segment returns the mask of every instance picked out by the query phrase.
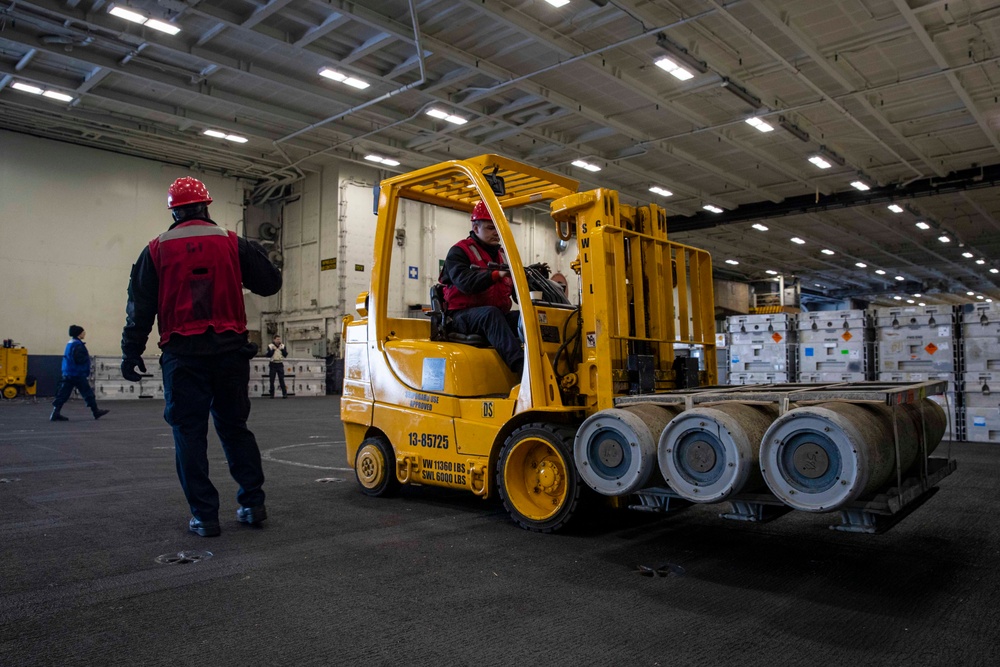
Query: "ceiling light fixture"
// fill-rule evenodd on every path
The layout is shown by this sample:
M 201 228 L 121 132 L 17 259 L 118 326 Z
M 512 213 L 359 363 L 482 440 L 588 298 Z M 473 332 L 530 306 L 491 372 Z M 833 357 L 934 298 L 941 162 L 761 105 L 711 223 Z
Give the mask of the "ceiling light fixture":
M 670 58 L 665 56 L 664 56 L 654 61 L 655 65 L 662 69 L 681 81 L 685 81 L 694 77 L 693 73 L 679 65 Z
M 774 127 L 759 118 L 755 117 L 751 117 L 745 120 L 746 123 L 752 126 L 762 133 L 766 133 L 774 131 Z
M 835 255 L 835 252 L 829 249 L 823 249 L 820 251 L 824 254 L 829 255 Z
M 976 298 L 980 300 L 984 299 L 985 298 L 981 295 L 976 295 Z
M 931 226 L 925 222 L 921 221 L 919 221 L 915 223 L 916 227 L 922 230 L 928 230 Z
M 816 155 L 809 158 L 808 161 L 816 166 L 821 169 L 828 169 L 832 167 L 832 164 L 820 156 Z
M 951 241 L 950 237 L 947 236 L 947 235 L 943 235 L 938 237 L 938 240 L 942 243 L 950 243 Z
M 215 138 L 224 139 L 228 135 L 224 132 L 210 129 L 203 130 L 203 134 Z
M 601 167 L 590 163 L 583 160 L 574 160 L 571 164 L 574 166 L 584 169 L 591 172 L 597 172 L 601 171 Z
M 902 300 L 902 297 L 900 296 L 894 296 L 893 299 L 898 301 Z
M 895 280 L 900 281 L 905 281 L 905 277 L 901 276 L 895 276 Z
M 916 302 L 912 299 L 908 299 L 907 298 L 906 303 L 910 304 L 914 304 Z
M 846 166 L 846 162 L 845 159 L 835 152 L 829 149 L 824 145 L 820 145 L 818 152 L 829 161 L 840 166 Z
M 752 225 L 752 229 L 753 228 L 760 231 L 768 231 L 769 229 L 768 227 L 760 223 L 756 223 Z
M 881 275 L 886 275 L 886 271 L 885 271 L 881 269 L 876 269 L 875 272 L 876 274 Z
M 32 85 L 20 82 L 16 82 L 11 84 L 11 88 L 24 92 L 37 95 L 41 95 L 44 91 L 40 88 Z
M 923 295 L 919 293 L 915 293 L 914 295 L 913 293 L 913 297 L 918 298 L 919 298 Z
M 570 0 L 545 0 L 547 3 L 556 8 L 562 7 L 569 3 Z
M 366 155 L 364 159 L 369 161 L 378 163 L 383 164 L 387 166 L 397 166 L 400 164 L 399 161 L 384 157 L 373 154 L 368 154 L 370 155 Z
M 649 188 L 649 191 L 664 197 L 669 197 L 673 195 L 673 192 L 664 188 L 657 186 L 653 186 Z
M 170 35 L 175 35 L 180 32 L 180 28 L 170 23 L 150 18 L 138 12 L 132 11 L 112 4 L 108 9 L 108 13 L 115 16 Z
M 792 242 L 801 245 L 806 243 L 804 240 L 798 237 L 793 237 L 789 240 Z
M 224 139 L 235 143 L 246 143 L 249 141 L 248 138 L 238 135 L 232 134 L 228 134 L 227 134 Z
M 766 270 L 766 273 L 770 275 L 778 275 L 778 272 L 773 270 Z
M 343 73 L 328 67 L 324 67 L 317 71 L 320 76 L 333 80 L 358 89 L 364 89 L 370 87 L 369 83 L 360 79 Z
M 34 85 L 19 81 L 11 83 L 11 88 L 23 92 L 35 95 L 40 95 L 44 97 L 63 102 L 71 102 L 75 99 L 72 95 L 51 89 L 44 89 Z
M 714 213 L 718 214 L 723 212 L 722 208 L 715 206 L 711 204 L 707 204 L 702 207 L 703 209 L 708 211 Z
M 672 55 L 672 60 L 683 65 L 687 68 L 702 73 L 707 73 L 709 70 L 707 64 L 689 53 L 688 50 L 678 45 L 667 38 L 663 32 L 657 34 L 657 45 Z
M 726 259 L 728 260 L 725 260 L 725 263 L 732 265 L 737 265 L 740 263 L 736 260 L 730 259 Z
M 870 186 L 862 180 L 855 180 L 850 183 L 850 185 L 860 191 L 865 191 L 870 190 Z
M 989 269 L 990 273 L 995 274 L 1000 273 L 1000 269 L 994 268 Z
M 977 259 L 976 262 L 977 265 L 983 265 L 986 263 L 984 259 Z
M 867 264 L 866 264 L 862 262 L 857 262 L 855 265 L 856 267 L 861 268 L 867 268 Z
M 962 253 L 962 256 L 966 258 L 973 258 L 973 253 L 967 251 Z
M 426 114 L 435 118 L 441 119 L 456 125 L 462 125 L 468 122 L 468 119 L 456 114 L 452 114 L 441 109 L 435 108 L 427 110 Z
M 896 204 L 890 204 L 887 208 L 891 211 L 895 213 L 901 213 L 905 210 L 902 207 Z
M 760 99 L 750 93 L 743 87 L 733 82 L 727 77 L 722 77 L 721 87 L 727 90 L 755 109 L 761 108 L 762 104 Z M 764 131 L 771 131 L 769 130 L 761 130 Z
M 974 294 L 974 292 L 972 291 L 968 291 L 965 293 L 969 296 L 973 296 Z
M 921 307 L 927 306 L 926 305 L 926 303 L 924 302 L 919 302 L 917 305 Z
M 70 102 L 74 100 L 74 96 L 52 90 L 47 90 L 42 93 L 43 97 L 45 97 L 59 101 L 66 102 Z
M 808 142 L 810 139 L 810 135 L 783 116 L 779 116 L 778 124 L 784 129 L 797 138 L 804 142 Z
M 988 303 L 992 303 L 993 301 L 993 299 L 991 298 L 987 298 L 984 300 Z

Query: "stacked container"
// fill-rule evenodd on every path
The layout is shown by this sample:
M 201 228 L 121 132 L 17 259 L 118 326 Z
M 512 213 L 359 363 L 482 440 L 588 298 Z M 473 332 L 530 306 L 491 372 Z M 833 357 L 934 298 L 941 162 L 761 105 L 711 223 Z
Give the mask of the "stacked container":
M 965 438 L 970 441 L 981 442 L 1000 442 L 1000 307 L 990 303 L 973 303 L 961 307 L 962 353 L 964 371 L 962 376 L 964 393 L 963 397 Z
M 870 374 L 874 334 L 866 310 L 842 310 L 803 313 L 798 316 L 798 383 L 855 382 L 871 379 Z
M 943 380 L 949 382 L 947 394 L 931 397 L 945 408 L 949 422 L 948 439 L 961 439 L 958 402 L 959 394 L 959 350 L 955 338 L 957 334 L 955 309 L 950 306 L 875 308 L 876 328 L 876 347 L 878 363 L 878 381 L 915 382 L 933 380 Z
M 123 400 L 155 398 L 164 399 L 163 390 L 162 375 L 158 356 L 142 356 L 147 371 L 141 374 L 151 376 L 144 377 L 138 382 L 131 382 L 124 379 L 121 373 L 122 358 L 118 356 L 92 356 L 91 361 L 92 383 L 97 400 Z
M 717 375 L 717 384 L 722 385 L 729 384 L 729 360 L 728 333 L 716 333 L 716 353 Z
M 742 315 L 728 317 L 727 324 L 729 339 L 729 365 L 730 373 L 729 384 L 762 384 L 794 382 L 796 375 L 796 315 L 779 312 L 778 314 Z

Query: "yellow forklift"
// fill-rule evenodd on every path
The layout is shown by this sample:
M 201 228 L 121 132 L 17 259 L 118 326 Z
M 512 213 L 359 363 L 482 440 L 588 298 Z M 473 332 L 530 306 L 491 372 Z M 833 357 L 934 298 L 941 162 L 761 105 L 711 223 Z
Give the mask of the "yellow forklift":
M 27 374 L 27 365 L 28 349 L 14 344 L 11 339 L 4 339 L 0 348 L 0 396 L 9 400 L 22 396 L 34 396 L 37 388 L 36 378 Z
M 708 252 L 669 241 L 665 211 L 654 204 L 631 206 L 608 188 L 578 192 L 578 181 L 495 154 L 441 163 L 384 180 L 380 185 L 370 289 L 357 297 L 358 318 L 344 317 L 345 367 L 341 405 L 348 461 L 353 465 L 361 491 L 370 496 L 390 495 L 402 484 L 456 487 L 487 499 L 498 494 L 514 521 L 530 531 L 553 532 L 570 523 L 588 487 L 616 505 L 663 512 L 695 503 L 730 503 L 729 519 L 764 521 L 791 510 L 840 513 L 842 530 L 876 533 L 877 523 L 928 497 L 937 481 L 954 470 L 954 461 L 928 458 L 946 430 L 944 411 L 926 397 L 945 391 L 945 383 L 717 387 L 712 267 Z M 496 351 L 448 331 L 448 313 L 434 288 L 430 315 L 400 316 L 398 247 L 404 220 L 434 220 L 422 207 L 450 209 L 468 215 L 482 200 L 498 230 L 513 282 L 525 359 L 522 373 L 515 377 Z M 560 241 L 577 243 L 578 306 L 556 297 L 539 269 L 524 262 L 509 220 L 520 206 L 550 215 Z

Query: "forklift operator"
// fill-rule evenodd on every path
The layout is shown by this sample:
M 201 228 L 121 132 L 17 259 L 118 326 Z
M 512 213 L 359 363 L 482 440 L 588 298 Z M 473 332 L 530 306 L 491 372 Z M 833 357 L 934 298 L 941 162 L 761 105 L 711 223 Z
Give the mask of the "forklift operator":
M 456 244 L 449 250 L 441 275 L 441 282 L 445 285 L 444 298 L 454 331 L 468 335 L 476 334 L 484 336 L 497 351 L 514 374 L 520 376 L 523 368 L 524 356 L 517 332 L 519 313 L 511 310 L 511 296 L 513 292 L 513 283 L 508 270 L 490 270 L 489 262 L 507 266 L 507 261 L 500 243 L 499 234 L 485 204 L 481 201 L 474 206 L 471 217 L 472 228 L 469 236 Z

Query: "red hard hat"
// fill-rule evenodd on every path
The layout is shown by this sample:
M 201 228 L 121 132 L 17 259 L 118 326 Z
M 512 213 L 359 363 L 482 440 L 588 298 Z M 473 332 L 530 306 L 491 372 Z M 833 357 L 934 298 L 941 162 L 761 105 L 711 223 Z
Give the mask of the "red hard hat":
M 213 201 L 204 183 L 192 177 L 183 177 L 175 180 L 168 190 L 168 208 L 173 208 L 190 204 L 200 203 L 211 204 Z
M 471 215 L 471 221 L 474 222 L 480 220 L 492 221 L 492 218 L 487 207 L 483 201 L 480 201 L 476 203 Z

